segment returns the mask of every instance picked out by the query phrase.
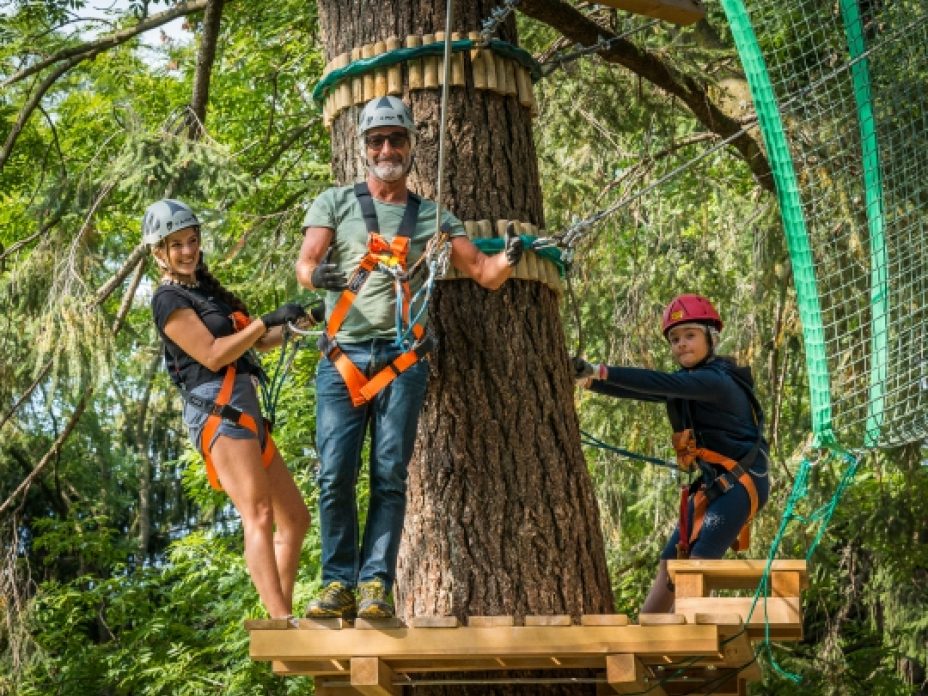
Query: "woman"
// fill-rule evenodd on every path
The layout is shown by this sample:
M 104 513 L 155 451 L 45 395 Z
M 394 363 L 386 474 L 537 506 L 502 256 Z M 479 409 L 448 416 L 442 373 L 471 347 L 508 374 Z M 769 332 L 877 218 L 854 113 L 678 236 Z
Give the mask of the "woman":
M 224 488 L 242 518 L 245 562 L 262 602 L 271 617 L 292 619 L 292 596 L 302 543 L 310 522 L 307 507 L 273 442 L 260 411 L 256 390 L 262 371 L 249 349 L 268 350 L 281 343 L 283 326 L 306 316 L 298 304 L 287 304 L 252 321 L 244 304 L 209 273 L 202 261 L 200 223 L 191 209 L 180 201 L 165 198 L 148 207 L 142 222 L 143 243 L 149 244 L 163 277 L 151 300 L 153 317 L 164 344 L 165 366 L 186 400 L 183 416 L 194 445 L 204 454 L 211 485 Z
M 577 382 L 601 394 L 645 401 L 664 401 L 674 433 L 673 442 L 679 466 L 686 471 L 700 470 L 700 477 L 685 491 L 680 510 L 686 511 L 662 552 L 659 571 L 641 611 L 646 614 L 672 611 L 675 594 L 667 573 L 667 559 L 680 557 L 719 559 L 730 546 L 742 551 L 748 544 L 747 531 L 751 519 L 766 502 L 769 494 L 767 444 L 763 437 L 763 412 L 755 396 L 750 369 L 715 353 L 723 326 L 720 316 L 707 298 L 687 293 L 674 299 L 663 312 L 662 331 L 681 370 L 671 373 L 629 367 L 597 366 L 575 358 L 573 368 Z

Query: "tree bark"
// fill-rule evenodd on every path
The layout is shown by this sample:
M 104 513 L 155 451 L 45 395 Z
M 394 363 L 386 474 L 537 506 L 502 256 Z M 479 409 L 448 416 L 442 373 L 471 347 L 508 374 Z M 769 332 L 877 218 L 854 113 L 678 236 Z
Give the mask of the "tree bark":
M 542 283 L 512 279 L 496 292 L 486 291 L 468 279 L 442 282 L 431 304 L 430 322 L 439 343 L 431 358 L 431 377 L 410 472 L 407 516 L 397 575 L 397 610 L 406 619 L 419 615 L 510 615 L 605 613 L 613 607 L 596 499 L 582 453 L 557 294 Z M 515 219 L 543 225 L 543 212 L 530 114 L 515 97 L 475 90 L 470 77 L 467 86 L 450 88 L 442 204 L 462 219 Z M 326 0 L 318 5 L 328 59 L 374 41 L 444 31 L 444 0 L 384 0 L 374 13 L 362 0 Z M 407 90 L 402 97 L 411 105 L 420 135 L 409 187 L 428 198 L 436 196 L 440 90 Z M 338 114 L 332 128 L 333 172 L 342 184 L 364 177 L 355 138 L 358 106 Z M 455 2 L 453 31 L 477 31 L 496 3 L 480 0 L 474 3 Z M 478 686 L 471 693 L 593 693 L 592 685 L 544 688 L 537 685 L 504 687 Z M 497 37 L 516 43 L 515 25 L 510 18 Z M 468 693 L 467 687 L 435 687 L 427 693 Z

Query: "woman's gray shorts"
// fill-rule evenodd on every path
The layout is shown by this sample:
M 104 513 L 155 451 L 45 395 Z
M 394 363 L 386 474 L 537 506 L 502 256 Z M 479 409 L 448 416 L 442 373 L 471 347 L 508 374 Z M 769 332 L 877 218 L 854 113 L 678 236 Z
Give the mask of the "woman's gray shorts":
M 254 419 L 259 431 L 258 440 L 263 448 L 265 441 L 265 426 L 257 396 L 256 384 L 251 375 L 245 374 L 236 376 L 229 403 L 237 408 L 250 414 Z M 193 446 L 202 452 L 201 438 L 209 414 L 186 402 L 183 411 L 183 419 Z M 213 441 L 207 444 L 211 448 L 218 436 L 223 435 L 236 439 L 256 439 L 255 433 L 245 427 L 222 420 L 213 437 Z M 214 401 L 219 393 L 222 383 L 221 379 L 199 385 L 189 392 L 203 399 Z

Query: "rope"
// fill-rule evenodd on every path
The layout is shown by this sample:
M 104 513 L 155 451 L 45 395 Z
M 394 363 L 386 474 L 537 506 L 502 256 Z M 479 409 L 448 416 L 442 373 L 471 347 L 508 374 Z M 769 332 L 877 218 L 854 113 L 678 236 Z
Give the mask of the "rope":
M 445 37 L 443 55 L 443 77 L 441 95 L 439 130 L 439 140 L 437 170 L 435 236 L 441 232 L 441 220 L 445 145 L 447 125 L 447 106 L 450 80 L 451 36 L 452 17 L 453 9 L 451 0 L 447 0 L 446 9 Z
M 766 602 L 769 591 L 770 575 L 772 563 L 785 535 L 787 527 L 793 519 L 810 526 L 818 522 L 819 526 L 815 537 L 806 554 L 807 562 L 817 547 L 844 492 L 855 476 L 860 460 L 849 452 L 833 444 L 827 451 L 825 462 L 832 458 L 843 460 L 847 465 L 837 486 L 830 500 L 808 515 L 801 515 L 794 511 L 799 502 L 807 496 L 809 487 L 809 478 L 813 465 L 807 457 L 802 458 L 799 469 L 782 514 L 778 530 L 768 553 L 767 562 L 745 622 L 749 622 L 760 599 L 764 600 L 764 613 L 766 618 Z M 779 665 L 772 653 L 769 621 L 765 620 L 765 632 L 764 639 L 758 649 L 758 653 L 762 651 L 766 653 L 771 665 L 780 675 L 798 684 L 802 682 L 802 677 L 786 670 Z
M 273 428 L 276 422 L 277 408 L 283 386 L 287 379 L 292 364 L 304 341 L 305 332 L 300 331 L 300 337 L 293 341 L 293 336 L 298 332 L 289 326 L 283 329 L 283 340 L 279 350 L 278 358 L 273 371 L 266 381 L 262 381 L 260 385 L 260 393 L 263 413 Z
M 679 470 L 677 464 L 658 458 L 636 453 L 608 444 L 594 436 L 588 432 L 581 429 L 581 444 L 595 447 L 618 454 L 626 458 L 672 469 L 675 471 Z
M 480 47 L 479 42 L 466 38 L 451 41 L 450 37 L 446 37 L 445 41 L 414 47 L 400 47 L 369 58 L 364 58 L 351 62 L 347 66 L 333 70 L 324 76 L 316 85 L 312 93 L 313 100 L 321 104 L 339 82 L 348 77 L 359 76 L 377 69 L 422 57 L 444 55 L 445 48 L 450 42 L 451 52 L 458 53 Z M 514 60 L 529 71 L 533 82 L 537 82 L 542 76 L 541 66 L 530 53 L 519 47 L 504 41 L 493 39 L 485 46 L 501 56 Z
M 558 52 L 547 61 L 541 65 L 542 77 L 546 77 L 559 68 L 586 55 L 597 53 L 610 49 L 615 44 L 638 32 L 651 27 L 661 22 L 663 20 L 655 19 L 644 24 L 624 32 L 608 40 L 600 36 L 596 44 L 585 46 L 570 52 Z

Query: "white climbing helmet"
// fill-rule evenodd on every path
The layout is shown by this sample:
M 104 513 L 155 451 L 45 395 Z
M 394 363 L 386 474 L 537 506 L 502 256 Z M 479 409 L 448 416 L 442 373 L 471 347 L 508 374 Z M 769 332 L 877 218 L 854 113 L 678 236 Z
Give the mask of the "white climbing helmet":
M 359 116 L 358 131 L 358 137 L 363 141 L 364 136 L 370 129 L 386 126 L 397 126 L 407 129 L 413 147 L 418 133 L 409 107 L 399 98 L 390 95 L 376 98 L 367 103 Z
M 183 202 L 173 199 L 163 199 L 151 204 L 146 210 L 142 222 L 142 243 L 150 245 L 156 244 L 173 232 L 193 226 L 199 227 L 200 223 L 192 209 Z

